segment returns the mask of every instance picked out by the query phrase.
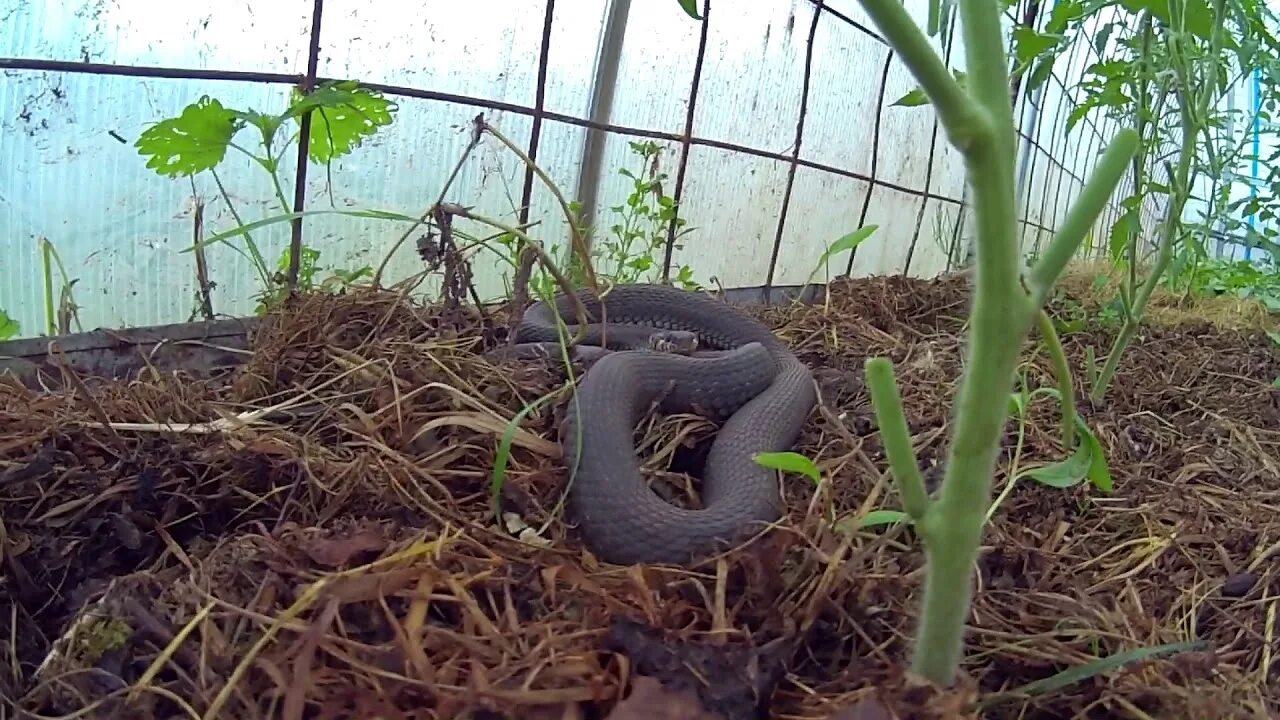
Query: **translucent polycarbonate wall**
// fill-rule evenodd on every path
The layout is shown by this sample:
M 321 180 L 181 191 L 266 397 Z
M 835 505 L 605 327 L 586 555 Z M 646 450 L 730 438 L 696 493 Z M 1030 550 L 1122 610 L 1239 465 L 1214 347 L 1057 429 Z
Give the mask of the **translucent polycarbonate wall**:
M 237 225 L 208 172 L 193 179 L 160 178 L 132 146 L 143 129 L 205 95 L 238 109 L 280 112 L 309 66 L 316 8 L 320 6 L 316 76 L 357 80 L 381 87 L 399 104 L 394 124 L 328 169 L 312 164 L 306 178 L 306 207 L 380 210 L 418 216 L 435 201 L 471 139 L 471 121 L 478 114 L 535 158 L 568 199 L 592 197 L 596 226 L 607 230 L 632 186 L 619 169 L 641 170 L 629 142 L 657 142 L 664 186 L 693 230 L 671 254 L 670 270 L 687 265 L 704 285 L 751 288 L 792 286 L 806 283 L 827 245 L 862 225 L 879 227 L 857 250 L 834 258 L 830 273 L 937 275 L 965 260 L 971 240 L 962 160 L 943 135 L 931 108 L 893 105 L 915 84 L 854 0 L 711 3 L 705 23 L 689 18 L 674 0 L 637 2 L 480 0 L 470 3 L 281 0 L 275 4 L 0 0 L 0 237 L 3 241 L 0 307 L 20 322 L 23 336 L 42 335 L 47 319 L 43 241 L 54 247 L 70 279 L 83 329 L 161 324 L 197 318 L 197 273 L 192 252 L 195 207 L 203 206 L 203 237 Z M 1034 253 L 1062 218 L 1117 124 L 1096 114 L 1066 133 L 1075 84 L 1109 43 L 1082 41 L 1057 61 L 1051 80 L 1033 93 L 1017 91 L 1015 105 L 1022 136 L 1018 173 L 1024 248 Z M 567 225 L 556 198 L 539 179 L 532 182 L 527 217 L 520 217 L 527 170 L 517 153 L 486 136 L 444 197 L 506 224 L 535 223 L 529 233 L 554 249 L 564 245 Z M 306 217 L 303 240 L 326 267 L 378 266 L 407 227 L 402 223 L 330 214 Z M 208 248 L 213 310 L 220 317 L 252 314 L 261 283 L 241 244 Z M 245 223 L 280 213 L 270 179 L 248 159 L 232 151 L 217 174 Z M 478 287 L 485 299 L 502 296 L 512 268 L 497 252 L 479 251 L 473 261 Z M 583 172 L 592 108 L 604 104 L 600 170 Z M 290 243 L 288 223 L 258 229 L 253 235 L 271 264 Z M 390 257 L 388 279 L 406 278 L 423 267 L 411 240 Z M 954 30 L 934 44 L 963 70 L 962 40 Z M 1093 241 L 1100 248 L 1118 211 L 1113 205 L 1100 219 Z M 280 162 L 291 200 L 296 168 L 292 150 Z M 1029 17 L 1025 1 L 1008 12 L 1006 32 Z M 911 0 L 906 5 L 923 23 L 928 3 Z M 1160 207 L 1145 208 L 1144 227 L 1152 228 Z M 481 237 L 489 232 L 469 222 L 458 226 Z

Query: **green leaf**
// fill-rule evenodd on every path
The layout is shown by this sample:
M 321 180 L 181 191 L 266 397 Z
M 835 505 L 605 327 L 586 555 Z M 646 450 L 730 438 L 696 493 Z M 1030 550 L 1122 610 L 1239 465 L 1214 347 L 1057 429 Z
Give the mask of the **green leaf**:
M 1105 55 L 1106 46 L 1110 39 L 1111 35 L 1116 27 L 1116 22 L 1111 22 L 1102 27 L 1093 40 L 1093 44 L 1095 51 L 1100 57 Z
M 1046 30 L 1053 33 L 1061 33 L 1067 30 L 1070 23 L 1083 17 L 1089 11 L 1077 0 L 1066 0 L 1053 4 Z
M 8 340 L 17 335 L 20 330 L 20 326 L 18 322 L 12 318 L 4 311 L 0 309 L 0 341 Z
M 1007 412 L 1010 416 L 1021 417 L 1025 411 L 1026 405 L 1028 398 L 1024 392 L 1016 392 L 1010 394 Z
M 927 95 L 922 88 L 915 88 L 891 104 L 891 106 L 915 107 L 918 106 L 928 105 L 930 101 Z
M 1058 488 L 1067 488 L 1075 486 L 1084 480 L 1087 475 L 1092 460 L 1090 450 L 1087 443 L 1081 443 L 1069 458 L 1060 462 L 1028 469 L 1020 473 L 1018 477 L 1029 477 L 1046 486 Z
M 1055 54 L 1050 54 L 1037 60 L 1031 72 L 1028 76 L 1027 85 L 1027 93 L 1032 92 L 1044 85 L 1051 76 L 1054 65 L 1058 56 Z
M 869 512 L 858 521 L 857 528 L 850 528 L 848 520 L 837 523 L 837 531 L 848 532 L 854 529 L 862 529 L 870 527 L 903 523 L 910 525 L 914 522 L 908 514 L 902 511 L 886 509 L 877 509 Z
M 930 104 L 930 100 L 922 88 L 918 87 L 910 91 L 889 106 L 915 107 Z M 954 69 L 953 74 L 958 85 L 963 89 L 966 87 L 967 76 L 965 72 Z
M 257 128 L 262 136 L 262 143 L 265 148 L 270 148 L 274 142 L 275 136 L 284 121 L 283 117 L 265 114 L 255 110 L 243 111 L 245 112 L 234 111 L 237 118 Z
M 1108 243 L 1109 256 L 1113 264 L 1122 260 L 1124 251 L 1128 248 L 1130 238 L 1141 230 L 1137 213 L 1132 210 L 1123 213 L 1113 225 L 1110 231 Z
M 687 15 L 693 19 L 697 20 L 701 20 L 702 18 L 697 9 L 697 0 L 677 0 L 678 3 Z
M 525 405 L 506 426 L 499 441 L 490 478 L 490 504 L 496 521 L 502 526 L 502 493 L 507 476 L 506 472 L 510 457 L 515 435 L 521 424 L 528 415 L 545 403 L 559 395 L 565 386 L 562 386 Z
M 276 215 L 256 221 L 210 236 L 199 243 L 183 249 L 179 252 L 188 252 L 236 237 L 248 234 L 261 227 L 277 224 L 315 215 L 333 215 L 414 223 L 420 222 L 419 218 L 387 211 L 373 210 L 342 210 L 318 209 Z
M 312 112 L 311 129 L 307 154 L 314 162 L 325 163 L 348 154 L 383 127 L 392 124 L 398 106 L 375 91 L 360 87 L 353 81 L 343 81 L 323 85 L 305 97 L 295 89 L 293 102 L 284 117 L 299 120 L 308 111 Z
M 1183 0 L 1182 5 L 1185 17 L 1186 29 L 1203 40 L 1210 40 L 1215 23 L 1213 13 L 1207 0 Z M 1173 25 L 1170 0 L 1120 0 L 1120 5 L 1135 14 L 1144 9 L 1167 24 Z
M 778 471 L 803 475 L 809 478 L 815 485 L 821 482 L 821 474 L 815 463 L 803 455 L 795 452 L 772 452 L 770 453 L 758 453 L 753 456 L 754 461 L 761 466 Z
M 1083 418 L 1077 415 L 1076 419 L 1077 431 L 1083 445 L 1087 445 L 1090 450 L 1090 464 L 1087 472 L 1087 476 L 1091 484 L 1100 491 L 1110 494 L 1114 489 L 1113 480 L 1109 470 L 1105 452 L 1095 433 L 1091 430 Z
M 1068 459 L 1058 462 L 1027 469 L 1019 473 L 1017 477 L 1029 477 L 1047 486 L 1064 489 L 1074 486 L 1087 479 L 1098 489 L 1110 493 L 1113 489 L 1113 483 L 1105 457 L 1105 453 L 1096 436 L 1081 417 L 1077 415 L 1076 420 L 1079 436 L 1079 441 L 1075 450 Z
M 873 224 L 862 227 L 843 236 L 832 243 L 823 253 L 821 262 L 825 262 L 837 254 L 855 249 L 878 229 L 878 225 Z
M 1201 651 L 1212 646 L 1208 641 L 1191 641 L 1144 648 L 1139 648 L 1119 653 L 1079 666 L 1067 669 L 1047 678 L 1031 682 L 1008 691 L 992 694 L 985 697 L 979 703 L 983 710 L 1003 702 L 1040 695 L 1067 687 L 1132 663 L 1183 652 Z
M 902 523 L 913 526 L 914 520 L 906 513 L 898 510 L 878 509 L 869 512 L 855 523 L 853 517 L 846 516 L 835 523 L 834 529 L 841 534 L 850 535 L 860 530 L 872 527 L 891 525 Z
M 186 107 L 179 116 L 161 121 L 143 131 L 135 143 L 140 155 L 149 157 L 146 166 L 162 176 L 190 176 L 215 167 L 222 161 L 234 135 L 239 128 L 237 111 L 224 107 L 219 101 L 206 95 Z
M 1029 27 L 1020 25 L 1015 28 L 1013 33 L 1014 55 L 1019 65 L 1026 66 L 1036 59 L 1056 47 L 1063 39 L 1063 35 L 1048 33 L 1040 33 Z

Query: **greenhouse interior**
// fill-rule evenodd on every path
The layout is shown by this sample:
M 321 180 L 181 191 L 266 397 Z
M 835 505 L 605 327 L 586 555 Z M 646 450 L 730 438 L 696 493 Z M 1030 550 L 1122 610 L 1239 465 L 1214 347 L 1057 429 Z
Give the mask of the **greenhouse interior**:
M 1280 15 L 1259 0 L 482 0 L 472 5 L 332 0 L 154 5 L 140 0 L 0 0 L 0 456 L 0 719 L 936 720 L 1280 719 L 1280 97 Z

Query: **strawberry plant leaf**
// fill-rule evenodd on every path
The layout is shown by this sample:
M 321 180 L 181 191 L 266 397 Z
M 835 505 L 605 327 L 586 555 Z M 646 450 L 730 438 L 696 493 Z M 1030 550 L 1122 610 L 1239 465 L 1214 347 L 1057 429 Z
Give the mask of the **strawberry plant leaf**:
M 0 341 L 8 340 L 17 335 L 20 330 L 20 326 L 18 322 L 12 318 L 4 311 L 0 309 Z
M 186 107 L 179 116 L 161 121 L 146 129 L 134 143 L 140 155 L 148 157 L 146 166 L 162 176 L 190 176 L 215 167 L 222 161 L 234 135 L 241 126 L 239 119 L 243 114 L 224 106 L 217 100 L 206 95 Z
M 348 154 L 383 127 L 392 124 L 398 105 L 375 91 L 360 87 L 353 80 L 324 84 L 308 95 L 303 95 L 295 90 L 293 102 L 284 117 L 300 122 L 303 114 L 312 110 L 311 130 L 307 155 L 315 162 L 325 163 Z

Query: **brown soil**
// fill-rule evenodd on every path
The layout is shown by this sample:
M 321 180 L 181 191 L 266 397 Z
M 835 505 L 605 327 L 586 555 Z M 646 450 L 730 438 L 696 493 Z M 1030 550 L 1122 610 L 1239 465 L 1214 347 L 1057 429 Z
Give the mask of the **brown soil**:
M 831 479 L 828 491 L 788 476 L 789 524 L 695 570 L 602 567 L 559 519 L 563 476 L 554 433 L 560 400 L 532 412 L 515 435 L 502 505 L 524 525 L 500 528 L 492 518 L 490 475 L 506 423 L 525 405 L 561 385 L 564 371 L 541 362 L 492 368 L 476 357 L 479 320 L 371 294 L 302 297 L 254 338 L 255 353 L 233 381 L 167 376 L 122 383 L 88 383 L 91 393 L 34 394 L 8 381 L 0 386 L 0 718 L 19 708 L 45 716 L 171 718 L 725 718 L 1280 718 L 1276 551 L 1280 549 L 1280 354 L 1266 334 L 1215 331 L 1207 323 L 1150 329 L 1129 352 L 1106 403 L 1081 409 L 1107 451 L 1116 490 L 1058 489 L 1019 479 L 986 532 L 962 684 L 938 694 L 905 673 L 922 575 L 918 541 L 906 527 L 846 531 L 858 511 L 896 507 L 861 371 L 867 355 L 893 358 L 925 475 L 940 477 L 967 306 L 966 281 L 880 278 L 838 282 L 828 306 L 775 308 L 762 313 L 816 370 L 823 396 L 801 443 Z M 1126 665 L 1032 697 L 994 695 L 1116 653 L 1185 640 L 1207 641 L 1200 649 Z M 693 418 L 666 418 L 642 428 L 659 467 L 692 453 L 673 446 L 704 444 L 714 429 Z M 1028 415 L 1020 466 L 1063 459 L 1057 405 L 1042 398 Z M 1087 346 L 1105 354 L 1111 330 L 1092 327 L 1063 337 L 1081 384 Z M 221 428 L 102 428 L 102 417 L 118 423 L 222 423 Z M 1051 384 L 1048 363 L 1027 343 L 1030 385 Z M 282 404 L 247 426 L 231 429 L 231 415 Z M 1019 426 L 1010 422 L 1002 467 L 1012 460 Z

